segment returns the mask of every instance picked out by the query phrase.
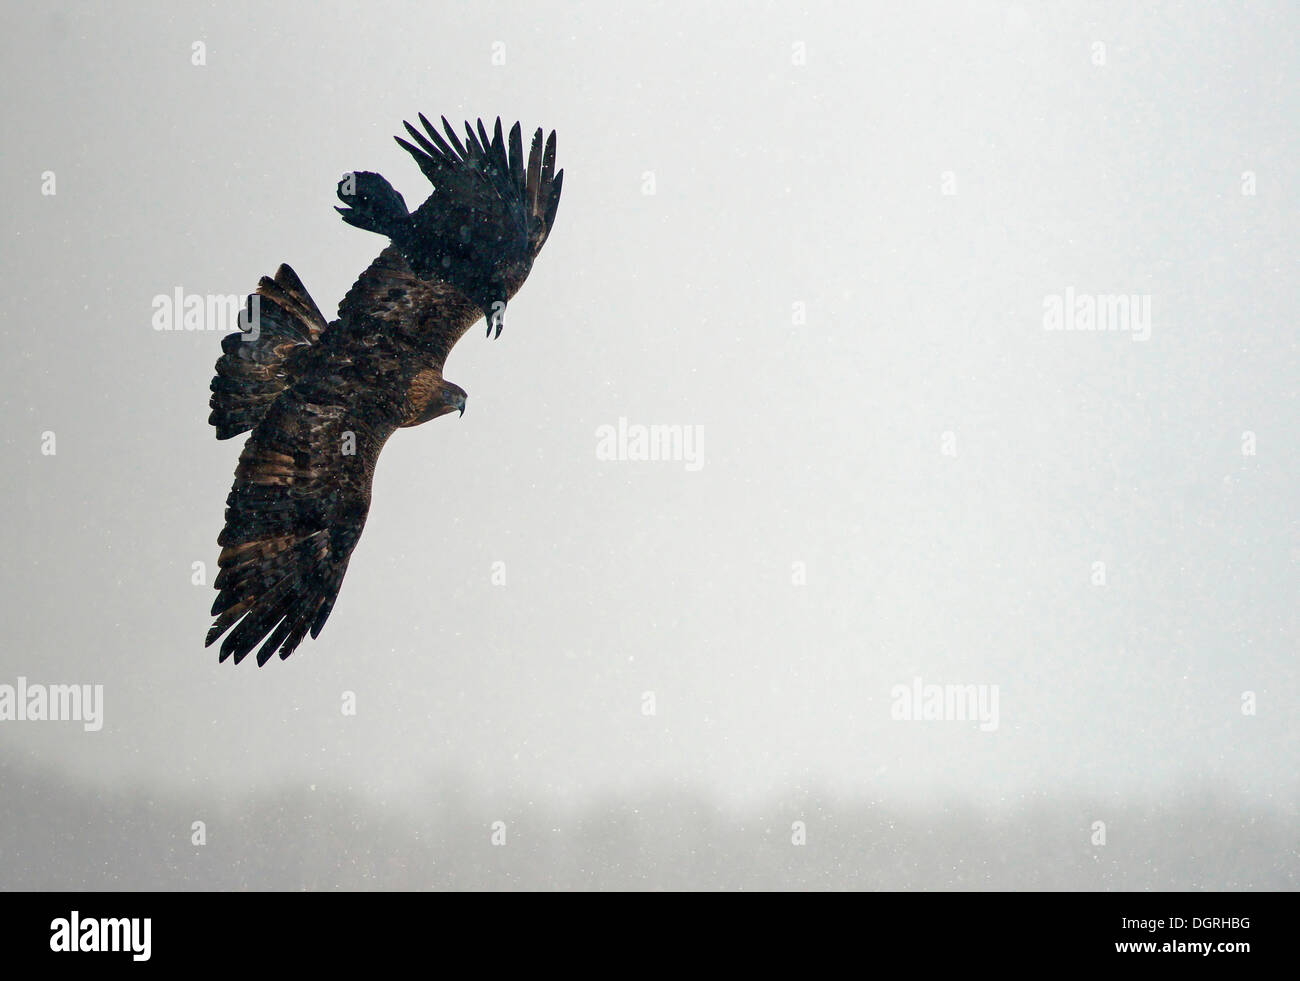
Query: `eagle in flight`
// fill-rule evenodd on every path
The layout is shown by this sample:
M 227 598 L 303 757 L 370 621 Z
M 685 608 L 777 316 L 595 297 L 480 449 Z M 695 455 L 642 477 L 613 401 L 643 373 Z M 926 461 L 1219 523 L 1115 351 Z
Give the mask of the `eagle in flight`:
M 344 222 L 389 238 L 390 243 L 362 274 L 339 305 L 337 319 L 328 323 L 292 268 L 282 264 L 273 279 L 263 277 L 240 318 L 240 330 L 225 337 L 211 387 L 211 422 L 220 441 L 252 430 L 239 458 L 220 536 L 219 571 L 207 647 L 224 635 L 218 659 L 240 661 L 256 647 L 259 666 L 276 653 L 287 659 L 308 633 L 317 638 L 328 617 L 367 517 L 375 465 L 381 450 L 393 432 L 466 408 L 466 391 L 442 377 L 445 360 L 458 339 L 482 317 L 499 338 L 506 305 L 522 286 L 555 221 L 564 173 L 554 169 L 556 137 L 537 130 L 525 159 L 518 122 L 504 139 L 499 117 L 491 137 L 483 123 L 465 124 L 464 142 L 443 116 L 444 137 L 421 113 L 424 132 L 404 123 L 413 143 L 397 138 L 433 186 L 432 194 L 413 214 L 388 180 L 370 171 L 346 174 L 337 189 Z

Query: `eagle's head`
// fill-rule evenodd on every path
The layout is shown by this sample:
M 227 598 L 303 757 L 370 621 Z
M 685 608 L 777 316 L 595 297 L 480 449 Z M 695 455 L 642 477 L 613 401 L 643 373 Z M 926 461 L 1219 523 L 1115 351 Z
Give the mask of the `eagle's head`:
M 417 403 L 400 425 L 404 428 L 419 425 L 455 411 L 463 415 L 467 404 L 467 394 L 463 388 L 442 378 L 437 373 L 426 373 L 424 378 L 417 377 L 411 393 Z
M 441 389 L 442 402 L 443 408 L 439 415 L 446 414 L 452 411 L 457 411 L 463 416 L 467 403 L 467 394 L 465 390 L 456 384 L 444 380 Z

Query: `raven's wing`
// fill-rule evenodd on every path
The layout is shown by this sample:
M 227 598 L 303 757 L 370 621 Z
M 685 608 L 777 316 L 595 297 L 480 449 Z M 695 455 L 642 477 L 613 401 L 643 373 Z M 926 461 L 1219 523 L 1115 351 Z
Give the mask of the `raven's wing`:
M 205 641 L 208 646 L 230 629 L 220 648 L 220 661 L 232 656 L 237 664 L 258 644 L 257 663 L 264 664 L 277 649 L 282 659 L 288 657 L 308 632 L 316 638 L 328 618 L 368 512 L 375 463 L 395 424 L 358 408 L 338 375 L 330 379 L 298 384 L 281 396 L 256 428 L 243 449 L 227 504 L 225 527 L 218 539 L 220 571 L 214 584 L 220 592 L 211 610 L 216 619 Z

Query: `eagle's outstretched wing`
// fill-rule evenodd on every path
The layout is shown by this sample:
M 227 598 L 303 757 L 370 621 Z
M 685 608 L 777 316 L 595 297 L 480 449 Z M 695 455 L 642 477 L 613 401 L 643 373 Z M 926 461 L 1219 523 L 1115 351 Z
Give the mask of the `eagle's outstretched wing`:
M 234 625 L 221 645 L 220 660 L 233 656 L 237 664 L 260 642 L 257 661 L 262 665 L 277 649 L 282 658 L 288 657 L 307 633 L 317 636 L 328 618 L 368 513 L 374 469 L 381 448 L 397 426 L 385 421 L 365 418 L 346 402 L 349 393 L 318 384 L 295 387 L 279 398 L 253 432 L 242 451 L 227 505 L 225 527 L 218 539 L 220 571 L 214 585 L 220 590 L 211 612 L 217 618 L 207 636 L 208 646 Z
M 554 223 L 563 183 L 563 170 L 555 171 L 556 135 L 553 131 L 543 146 L 543 129 L 535 131 L 526 163 L 523 155 L 521 127 L 516 121 L 507 140 L 503 139 L 501 118 L 497 118 L 491 138 L 480 118 L 477 123 L 477 132 L 465 122 L 466 140 L 462 143 L 445 116 L 441 118 L 446 139 L 422 113 L 418 116 L 426 132 L 422 133 L 408 122 L 403 125 L 417 146 L 397 136 L 396 141 L 407 150 L 436 189 L 430 200 L 440 215 L 447 215 L 451 204 L 459 205 L 463 211 L 492 211 L 492 198 L 503 208 L 516 208 L 527 232 L 529 250 L 534 257 L 539 253 Z

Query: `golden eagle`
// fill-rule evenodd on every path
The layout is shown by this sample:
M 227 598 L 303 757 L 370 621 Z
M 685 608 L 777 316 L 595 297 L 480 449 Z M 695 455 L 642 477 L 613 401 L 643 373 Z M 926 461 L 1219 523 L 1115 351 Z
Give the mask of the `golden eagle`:
M 290 266 L 281 265 L 274 279 L 262 277 L 241 318 L 239 331 L 224 337 L 212 387 L 210 422 L 221 440 L 252 430 L 240 456 L 225 515 L 208 646 L 228 631 L 218 659 L 239 662 L 257 645 L 259 666 L 276 653 L 287 659 L 308 633 L 317 638 L 330 613 L 368 512 L 375 463 L 392 433 L 466 407 L 466 391 L 443 378 L 444 362 L 455 343 L 482 316 L 499 337 L 506 304 L 522 286 L 555 221 L 564 171 L 555 172 L 555 132 L 544 143 L 538 128 L 525 161 L 518 122 L 504 139 L 499 117 L 490 138 L 482 120 L 461 139 L 443 116 L 444 137 L 421 113 L 422 132 L 405 122 L 414 144 L 398 138 L 433 186 L 432 195 L 413 213 L 384 177 L 364 171 L 345 175 L 337 190 L 345 223 L 386 236 L 391 243 L 358 279 L 339 306 L 337 319 L 328 323 Z

